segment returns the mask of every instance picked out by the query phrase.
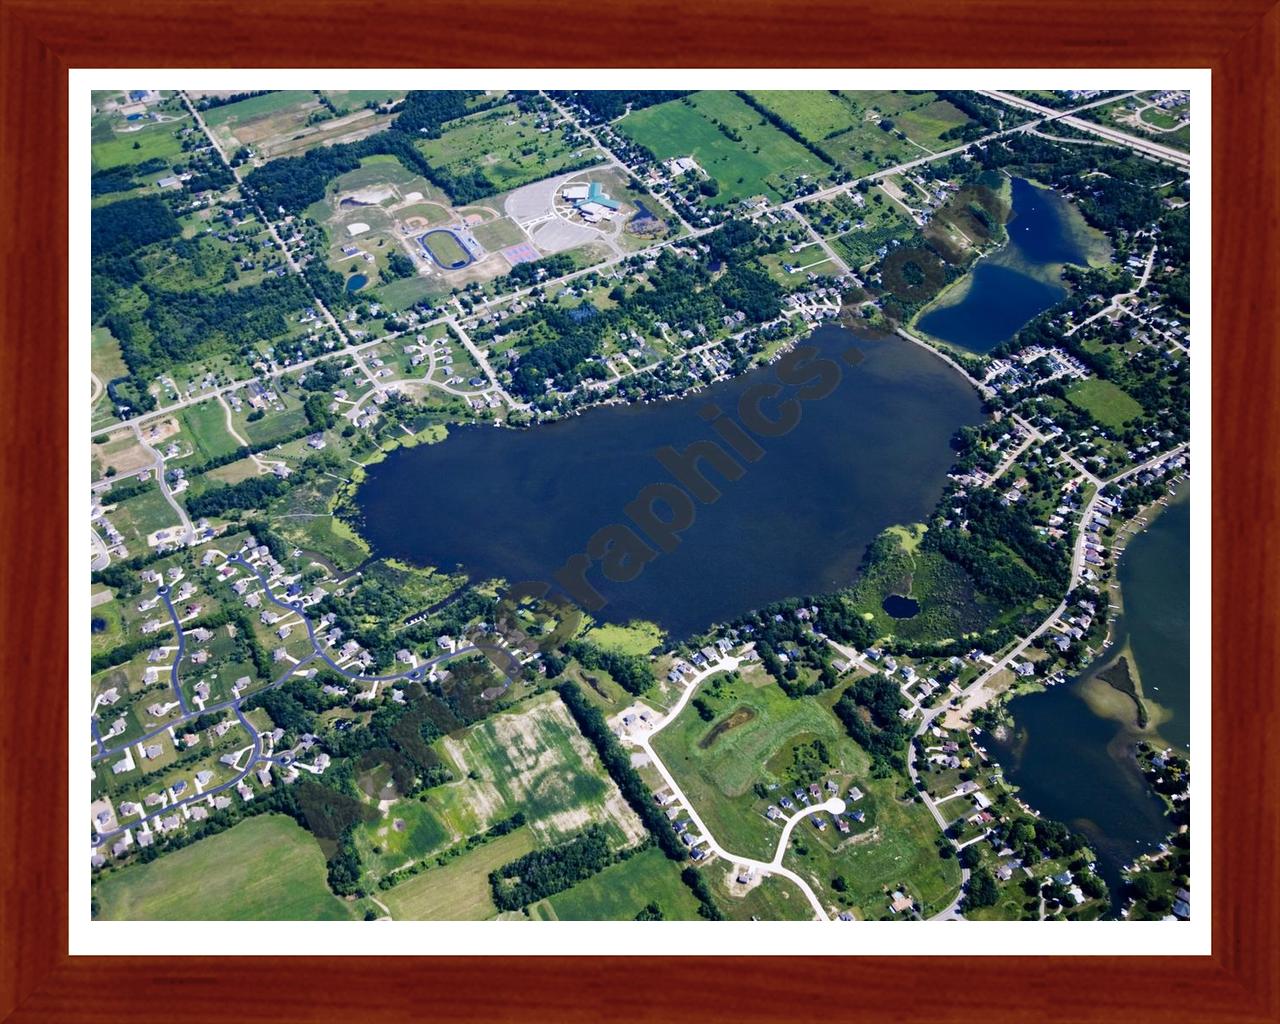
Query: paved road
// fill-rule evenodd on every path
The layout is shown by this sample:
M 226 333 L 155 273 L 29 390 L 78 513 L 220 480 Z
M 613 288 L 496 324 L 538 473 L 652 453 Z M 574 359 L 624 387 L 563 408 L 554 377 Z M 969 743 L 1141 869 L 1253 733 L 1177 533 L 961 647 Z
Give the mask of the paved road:
M 285 672 L 269 684 L 267 689 L 277 688 L 298 671 L 317 659 L 324 661 L 331 669 L 351 681 L 361 683 L 423 680 L 433 665 L 472 653 L 486 654 L 494 666 L 506 676 L 509 685 L 517 679 L 521 667 L 517 659 L 505 648 L 470 645 L 430 659 L 418 666 L 383 676 L 363 675 L 342 667 L 332 660 L 316 638 L 314 628 L 298 601 L 282 601 L 274 595 L 261 571 L 237 553 L 227 557 L 228 563 L 246 568 L 258 578 L 268 599 L 277 606 L 297 614 L 306 626 L 314 651 L 288 668 Z M 281 765 L 288 764 L 288 759 L 263 758 L 261 737 L 244 715 L 241 706 L 250 696 L 205 705 L 201 715 L 230 708 L 253 739 L 253 753 L 243 770 L 230 780 L 201 793 L 196 793 L 144 814 L 112 832 L 99 834 L 93 846 L 108 841 L 142 822 L 219 793 L 236 785 L 246 777 L 260 761 L 269 760 Z M 178 632 L 177 652 L 171 670 L 171 684 L 184 712 L 182 716 L 138 738 L 113 748 L 105 748 L 100 738 L 96 718 L 91 715 L 91 734 L 98 748 L 92 760 L 96 762 L 122 752 L 129 747 L 176 728 L 196 716 L 188 707 L 180 685 L 179 667 L 185 653 L 185 634 L 164 586 L 159 590 Z M 499 660 L 508 664 L 505 670 L 498 665 Z
M 722 847 L 651 745 L 653 737 L 677 718 L 700 684 L 710 676 L 735 669 L 742 663 L 740 658 L 728 657 L 691 678 L 676 703 L 649 732 L 630 736 L 630 741 L 641 747 L 648 756 L 706 841 L 711 852 L 731 863 L 754 869 L 763 875 L 775 874 L 789 879 L 799 887 L 819 920 L 830 920 L 825 909 L 809 884 L 798 874 L 782 865 L 791 833 L 802 818 L 821 812 L 841 814 L 846 806 L 838 797 L 804 809 L 786 820 L 773 860 L 767 862 L 735 854 Z
M 1103 99 L 1068 112 L 1058 112 L 1035 102 L 1005 92 L 978 90 L 980 94 L 1012 106 L 1044 115 L 1052 120 L 1059 120 L 1070 127 L 1092 133 L 1113 143 L 1123 145 L 1144 155 L 1153 157 L 1189 170 L 1191 161 L 1188 153 L 1149 140 L 1136 137 L 1105 125 L 1102 125 L 1071 115 L 1084 109 L 1115 102 L 1137 94 L 1132 92 Z
M 152 467 L 156 474 L 162 495 L 178 517 L 183 530 L 183 541 L 187 546 L 193 543 L 195 535 L 194 527 L 185 509 L 176 499 L 166 479 L 164 467 L 164 457 L 144 439 L 140 426 L 134 424 L 133 431 L 140 445 L 152 454 L 154 459 Z

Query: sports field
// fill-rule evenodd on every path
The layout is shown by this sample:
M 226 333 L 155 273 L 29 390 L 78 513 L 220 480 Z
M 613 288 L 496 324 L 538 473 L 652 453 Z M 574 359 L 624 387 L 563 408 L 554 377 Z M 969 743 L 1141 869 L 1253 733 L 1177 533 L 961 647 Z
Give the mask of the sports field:
M 458 857 L 442 867 L 433 867 L 377 895 L 390 909 L 394 918 L 400 920 L 484 920 L 496 915 L 497 911 L 492 902 L 489 873 L 531 851 L 535 845 L 530 829 L 525 826 Z
M 1131 419 L 1143 415 L 1142 406 L 1126 392 L 1110 381 L 1092 378 L 1075 383 L 1066 390 L 1066 397 L 1070 402 L 1088 413 L 1105 426 L 1118 429 Z
M 471 262 L 471 256 L 453 234 L 446 230 L 434 230 L 421 237 L 420 241 L 439 265 L 446 269 L 457 269 Z
M 107 920 L 350 920 L 351 908 L 327 889 L 325 859 L 315 839 L 290 818 L 280 815 L 261 815 L 241 822 L 227 831 L 168 854 L 151 863 L 134 865 L 107 874 L 92 890 L 100 905 L 99 918 Z
M 680 878 L 680 867 L 654 847 L 606 869 L 573 887 L 529 906 L 530 916 L 537 920 L 634 920 L 636 914 L 652 902 L 657 904 L 666 920 L 698 920 L 698 901 Z
M 674 100 L 628 114 L 615 124 L 619 130 L 654 153 L 659 160 L 690 155 L 719 183 L 720 193 L 709 201 L 716 206 L 762 193 L 777 201 L 787 196 L 783 189 L 801 175 L 824 180 L 829 168 L 800 144 L 766 122 L 739 97 L 730 92 L 700 92 L 688 98 L 690 102 Z

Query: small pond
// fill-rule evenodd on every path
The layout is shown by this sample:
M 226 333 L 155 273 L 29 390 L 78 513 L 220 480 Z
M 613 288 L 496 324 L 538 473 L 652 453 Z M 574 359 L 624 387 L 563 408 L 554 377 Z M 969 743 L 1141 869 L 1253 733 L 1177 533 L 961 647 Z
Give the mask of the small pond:
M 883 610 L 894 619 L 908 619 L 914 617 L 920 610 L 919 603 L 914 599 L 901 595 L 894 594 L 886 597 L 882 604 Z

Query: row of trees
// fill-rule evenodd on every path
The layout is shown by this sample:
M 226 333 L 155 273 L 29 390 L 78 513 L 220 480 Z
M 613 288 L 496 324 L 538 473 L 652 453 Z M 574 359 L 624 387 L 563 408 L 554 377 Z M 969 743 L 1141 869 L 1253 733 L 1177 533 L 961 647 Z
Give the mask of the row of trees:
M 531 903 L 564 890 L 592 876 L 613 862 L 614 856 L 610 848 L 607 830 L 595 823 L 569 842 L 546 849 L 533 851 L 492 872 L 490 878 L 494 904 L 501 910 L 519 910 Z
M 606 770 L 618 786 L 623 796 L 639 817 L 669 859 L 684 860 L 685 851 L 672 825 L 655 801 L 638 773 L 632 766 L 629 753 L 621 747 L 599 710 L 584 698 L 579 688 L 573 682 L 566 682 L 555 688 L 574 718 L 580 730 L 595 747 Z

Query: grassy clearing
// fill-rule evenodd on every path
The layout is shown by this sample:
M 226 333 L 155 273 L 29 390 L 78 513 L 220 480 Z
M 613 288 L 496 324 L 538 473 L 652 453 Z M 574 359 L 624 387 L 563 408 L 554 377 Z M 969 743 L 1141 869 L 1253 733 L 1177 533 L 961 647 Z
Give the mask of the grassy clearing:
M 666 920 L 698 920 L 698 901 L 680 879 L 680 868 L 655 847 L 610 867 L 569 889 L 534 904 L 529 908 L 530 916 L 538 920 L 580 921 L 585 920 L 633 920 L 638 912 L 652 902 L 658 904 Z
M 508 104 L 470 115 L 450 123 L 439 138 L 418 140 L 417 145 L 433 166 L 441 166 L 450 174 L 465 178 L 478 170 L 499 192 L 547 177 L 579 162 L 581 150 L 566 144 L 562 131 L 539 132 L 536 115 L 521 114 L 515 104 Z
M 769 860 L 775 851 L 781 828 L 765 818 L 765 807 L 796 788 L 790 774 L 795 747 L 821 739 L 832 757 L 831 773 L 859 779 L 869 767 L 866 755 L 844 735 L 843 729 L 827 708 L 814 699 L 791 700 L 758 668 L 733 682 L 726 677 L 717 689 L 714 679 L 705 685 L 698 698 L 713 711 L 713 718 L 704 721 L 692 703 L 655 739 L 655 749 L 719 841 L 732 851 Z M 755 795 L 754 784 L 779 785 L 766 799 Z
M 119 530 L 131 552 L 147 551 L 146 538 L 154 532 L 162 529 L 179 526 L 178 516 L 160 492 L 159 485 L 155 484 L 142 493 L 119 504 L 108 515 L 109 521 Z
M 202 460 L 217 458 L 233 452 L 241 446 L 228 432 L 226 427 L 227 413 L 219 401 L 213 400 L 183 409 L 180 415 L 186 436 L 191 440 Z
M 1109 380 L 1090 378 L 1076 383 L 1067 389 L 1066 396 L 1071 403 L 1082 409 L 1103 425 L 1117 429 L 1121 428 L 1130 420 L 1143 414 L 1142 406 L 1126 392 Z
M 717 861 L 700 870 L 713 893 L 716 903 L 727 919 L 737 921 L 749 921 L 755 919 L 766 921 L 813 921 L 815 917 L 810 904 L 798 887 L 790 880 L 777 876 L 764 877 L 748 891 L 736 895 L 729 890 L 730 879 L 736 876 L 723 861 Z
M 890 916 L 886 892 L 901 888 L 921 904 L 925 918 L 947 906 L 960 886 L 960 868 L 955 858 L 941 859 L 936 843 L 941 831 L 924 805 L 901 799 L 908 787 L 905 779 L 896 775 L 886 779 L 865 778 L 857 783 L 866 795 L 849 809 L 865 811 L 867 821 L 857 824 L 848 838 L 829 828 L 823 833 L 807 824 L 798 827 L 784 863 L 813 883 L 824 903 L 835 903 L 853 910 L 866 920 Z M 836 876 L 844 877 L 847 891 L 838 894 L 831 883 Z
M 585 638 L 601 648 L 623 654 L 638 655 L 648 654 L 663 643 L 664 633 L 656 624 L 641 620 L 636 620 L 624 626 L 613 624 L 604 624 L 592 627 Z
M 114 167 L 139 164 L 151 159 L 161 159 L 171 164 L 179 159 L 183 152 L 179 135 L 182 129 L 191 125 L 186 118 L 175 121 L 145 123 L 143 127 L 123 131 L 111 130 L 111 134 L 93 142 L 91 148 L 92 169 L 97 171 Z M 157 178 L 165 176 L 166 170 L 153 175 Z
M 615 124 L 618 129 L 653 152 L 658 159 L 692 155 L 702 168 L 718 182 L 721 191 L 710 203 L 720 205 L 762 193 L 777 201 L 787 197 L 783 189 L 802 174 L 825 179 L 828 168 L 800 144 L 763 120 L 760 115 L 732 92 L 699 92 L 685 101 L 675 100 L 629 114 Z M 736 133 L 740 141 L 730 137 L 726 132 Z
M 442 867 L 431 868 L 380 894 L 379 898 L 390 908 L 394 918 L 405 920 L 483 920 L 496 916 L 497 911 L 492 902 L 489 873 L 533 850 L 535 843 L 530 828 L 524 827 L 477 848 Z
M 101 920 L 349 920 L 352 916 L 350 907 L 327 889 L 325 858 L 314 838 L 287 816 L 263 815 L 243 821 L 229 830 L 169 854 L 149 864 L 135 865 L 107 874 L 92 890 L 100 903 Z
M 785 120 L 810 142 L 817 143 L 852 128 L 858 120 L 856 111 L 848 101 L 826 90 L 787 90 L 780 91 L 752 92 L 752 97 Z

